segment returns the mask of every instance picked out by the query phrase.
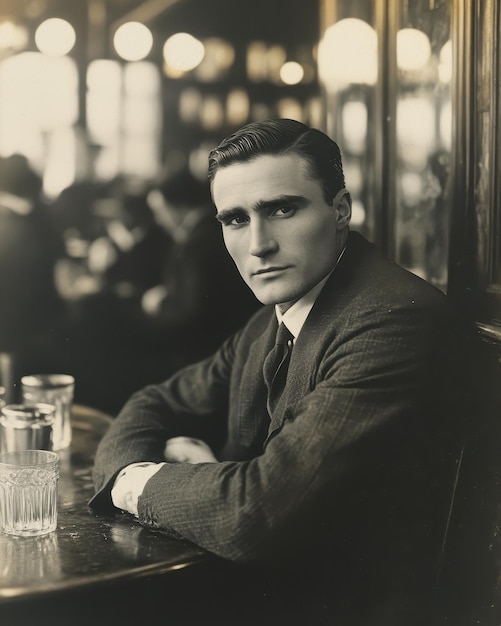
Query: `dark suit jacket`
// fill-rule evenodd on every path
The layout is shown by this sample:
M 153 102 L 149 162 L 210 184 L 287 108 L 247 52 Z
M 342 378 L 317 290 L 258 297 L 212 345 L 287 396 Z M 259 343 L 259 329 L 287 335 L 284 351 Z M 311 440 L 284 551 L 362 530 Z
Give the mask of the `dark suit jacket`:
M 319 296 L 293 348 L 286 388 L 273 416 L 267 414 L 262 364 L 272 345 L 277 325 L 273 307 L 262 307 L 242 330 L 228 339 L 213 357 L 189 367 L 162 384 L 150 386 L 131 397 L 98 448 L 95 465 L 96 495 L 90 504 L 96 508 L 110 506 L 110 483 L 121 467 L 140 460 L 161 461 L 165 440 L 182 434 L 203 438 L 217 451 L 221 463 L 166 465 L 147 484 L 139 501 L 139 522 L 193 542 L 228 560 L 287 569 L 287 574 L 307 572 L 300 585 L 302 602 L 310 590 L 324 614 L 367 615 L 371 624 L 399 623 L 402 610 L 424 615 L 423 598 L 432 586 L 443 541 L 455 467 L 460 419 L 453 399 L 458 392 L 451 365 L 457 365 L 453 319 L 445 295 L 385 258 L 360 235 L 351 233 L 345 253 Z

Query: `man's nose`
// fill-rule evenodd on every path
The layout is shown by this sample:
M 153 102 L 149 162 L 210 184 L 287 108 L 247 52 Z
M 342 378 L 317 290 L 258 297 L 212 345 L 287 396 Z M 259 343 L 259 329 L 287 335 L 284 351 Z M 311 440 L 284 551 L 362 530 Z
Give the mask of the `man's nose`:
M 254 222 L 251 226 L 250 230 L 249 253 L 254 256 L 261 257 L 266 255 L 276 250 L 278 246 L 277 242 L 269 228 L 267 228 L 265 224 L 261 222 Z

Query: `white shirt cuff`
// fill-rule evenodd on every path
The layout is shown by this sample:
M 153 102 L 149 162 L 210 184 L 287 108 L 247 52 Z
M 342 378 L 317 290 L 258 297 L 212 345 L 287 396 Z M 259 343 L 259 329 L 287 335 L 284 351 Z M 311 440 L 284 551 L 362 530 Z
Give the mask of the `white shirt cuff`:
M 161 469 L 167 463 L 138 462 L 127 466 L 119 472 L 111 492 L 111 496 L 114 506 L 120 509 L 125 510 L 138 517 L 138 500 L 142 493 L 146 484 L 151 477 Z

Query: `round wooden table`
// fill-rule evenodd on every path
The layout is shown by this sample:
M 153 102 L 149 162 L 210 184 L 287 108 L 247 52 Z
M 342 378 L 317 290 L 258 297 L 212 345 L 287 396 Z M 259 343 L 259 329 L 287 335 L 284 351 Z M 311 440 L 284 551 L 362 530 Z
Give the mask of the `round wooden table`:
M 59 488 L 58 528 L 55 532 L 39 537 L 13 537 L 0 532 L 0 606 L 10 601 L 74 589 L 101 585 L 107 581 L 137 578 L 181 569 L 208 559 L 208 554 L 194 545 L 173 539 L 163 534 L 143 528 L 129 515 L 118 511 L 110 515 L 95 514 L 87 505 L 93 491 L 91 473 L 96 446 L 110 424 L 111 418 L 102 412 L 76 404 L 72 411 L 72 442 L 70 448 L 60 452 L 61 470 Z

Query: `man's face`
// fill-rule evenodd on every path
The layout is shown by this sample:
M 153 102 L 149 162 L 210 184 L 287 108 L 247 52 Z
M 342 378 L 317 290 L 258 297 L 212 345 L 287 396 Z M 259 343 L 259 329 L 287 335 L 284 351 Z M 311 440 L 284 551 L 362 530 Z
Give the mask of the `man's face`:
M 215 175 L 212 192 L 218 218 L 222 225 L 225 244 L 243 278 L 258 299 L 264 304 L 279 304 L 284 311 L 304 295 L 333 269 L 340 251 L 341 234 L 349 224 L 350 208 L 345 196 L 331 206 L 326 202 L 320 182 L 313 178 L 308 171 L 308 162 L 299 155 L 262 155 L 249 162 L 231 164 L 218 170 Z

